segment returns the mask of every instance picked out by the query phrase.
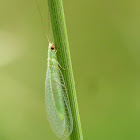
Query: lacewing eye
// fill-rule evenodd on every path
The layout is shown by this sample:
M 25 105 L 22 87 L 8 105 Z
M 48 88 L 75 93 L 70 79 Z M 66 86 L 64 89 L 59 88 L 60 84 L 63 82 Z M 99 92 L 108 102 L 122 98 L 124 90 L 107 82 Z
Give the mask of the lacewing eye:
M 51 50 L 54 50 L 54 43 L 51 47 Z

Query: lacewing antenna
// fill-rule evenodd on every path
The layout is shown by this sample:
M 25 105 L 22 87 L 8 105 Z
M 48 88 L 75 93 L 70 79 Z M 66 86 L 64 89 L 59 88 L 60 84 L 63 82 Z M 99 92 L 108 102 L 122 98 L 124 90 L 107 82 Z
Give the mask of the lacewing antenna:
M 45 30 L 45 24 L 43 20 L 43 19 L 39 5 L 37 0 L 34 1 L 36 2 L 39 13 L 40 16 L 43 24 L 43 29 L 44 27 L 45 34 L 47 38 L 48 42 L 50 42 L 50 36 L 49 38 Z

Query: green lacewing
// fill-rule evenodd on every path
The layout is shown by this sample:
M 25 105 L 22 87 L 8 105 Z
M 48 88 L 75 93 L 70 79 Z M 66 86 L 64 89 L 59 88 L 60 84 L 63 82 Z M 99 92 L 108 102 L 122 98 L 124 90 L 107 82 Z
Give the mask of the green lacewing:
M 73 129 L 73 120 L 70 105 L 68 96 L 67 89 L 65 85 L 64 79 L 61 71 L 60 68 L 62 68 L 57 60 L 56 53 L 58 51 L 56 51 L 54 43 L 50 43 L 50 41 L 47 42 L 49 42 L 48 51 L 48 55 L 47 68 L 45 86 L 45 101 L 48 119 L 50 125 L 53 131 L 59 138 L 64 139 L 68 138 L 71 134 Z M 41 14 L 37 0 L 36 1 L 38 8 L 43 24 L 44 25 L 43 19 L 41 15 Z M 45 30 L 45 25 L 44 27 Z
M 45 87 L 45 100 L 48 118 L 50 125 L 54 133 L 60 138 L 64 139 L 69 137 L 72 131 L 73 127 L 73 122 L 71 110 L 67 92 L 67 88 L 66 90 L 64 79 L 61 71 L 60 68 L 61 67 L 57 60 L 56 56 L 56 52 L 54 43 L 49 43 L 48 52 L 48 56 L 47 69 Z

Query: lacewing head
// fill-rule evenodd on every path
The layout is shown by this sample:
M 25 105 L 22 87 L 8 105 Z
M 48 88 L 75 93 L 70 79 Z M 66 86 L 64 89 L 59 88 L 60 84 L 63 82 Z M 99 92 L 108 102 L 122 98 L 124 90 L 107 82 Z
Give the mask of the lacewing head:
M 55 50 L 55 46 L 54 43 L 49 43 L 49 48 L 51 51 Z
M 54 44 L 52 44 L 51 49 L 52 50 L 54 50 L 55 47 Z

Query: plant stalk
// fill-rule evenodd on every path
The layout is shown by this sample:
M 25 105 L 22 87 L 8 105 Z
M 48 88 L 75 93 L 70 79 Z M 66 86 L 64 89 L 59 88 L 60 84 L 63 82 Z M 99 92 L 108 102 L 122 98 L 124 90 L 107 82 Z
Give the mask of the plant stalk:
M 64 13 L 63 4 L 62 0 L 48 0 L 48 4 L 50 17 L 52 29 L 54 41 L 57 50 L 58 50 L 56 54 L 57 55 L 57 59 L 60 64 L 65 70 L 62 70 L 62 71 L 64 78 L 66 87 L 68 90 L 68 94 L 71 108 L 73 119 L 73 130 L 71 136 L 70 134 L 70 139 L 73 140 L 83 140 L 82 130 L 81 125 L 79 112 L 77 100 L 76 93 L 74 78 L 73 73 L 71 60 L 69 47 L 67 31 L 66 26 Z

